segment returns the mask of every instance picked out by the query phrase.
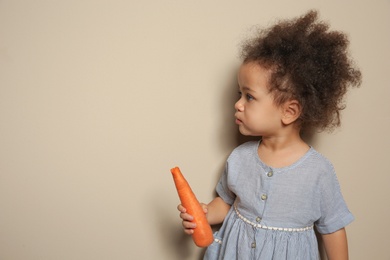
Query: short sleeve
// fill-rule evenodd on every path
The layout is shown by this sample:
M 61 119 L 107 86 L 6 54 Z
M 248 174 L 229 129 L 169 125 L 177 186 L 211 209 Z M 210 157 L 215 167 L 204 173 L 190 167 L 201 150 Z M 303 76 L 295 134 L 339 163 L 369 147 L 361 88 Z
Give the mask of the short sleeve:
M 217 184 L 216 189 L 217 194 L 228 204 L 231 205 L 233 204 L 236 196 L 235 195 L 229 188 L 228 179 L 228 162 L 227 162 L 223 173 Z
M 321 215 L 320 219 L 316 222 L 316 226 L 319 233 L 323 234 L 327 234 L 332 233 L 348 225 L 354 220 L 354 216 L 352 214 L 349 210 L 341 193 L 340 186 L 332 165 L 331 172 L 325 173 L 321 181 L 320 198 L 320 205 Z

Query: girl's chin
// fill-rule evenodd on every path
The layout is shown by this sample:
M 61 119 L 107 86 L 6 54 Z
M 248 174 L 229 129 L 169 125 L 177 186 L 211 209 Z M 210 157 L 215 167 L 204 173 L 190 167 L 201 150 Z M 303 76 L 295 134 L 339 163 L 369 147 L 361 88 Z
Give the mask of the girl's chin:
M 243 127 L 241 126 L 239 126 L 239 130 L 240 134 L 242 134 L 244 136 L 253 136 L 252 133 Z
M 239 129 L 240 134 L 246 137 L 259 137 L 260 135 L 256 133 L 254 133 L 251 131 L 245 128 L 241 125 L 240 124 Z

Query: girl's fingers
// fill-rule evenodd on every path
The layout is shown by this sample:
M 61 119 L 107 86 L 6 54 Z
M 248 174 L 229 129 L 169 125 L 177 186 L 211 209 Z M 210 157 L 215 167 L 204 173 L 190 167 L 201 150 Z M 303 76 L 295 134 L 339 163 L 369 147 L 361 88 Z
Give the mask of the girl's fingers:
M 189 235 L 192 235 L 194 232 L 194 230 L 192 229 L 184 229 L 184 232 Z
M 180 213 L 180 215 L 179 215 L 181 219 L 182 217 L 183 221 L 189 221 L 189 222 L 193 220 L 193 216 L 192 216 L 187 213 Z
M 196 228 L 196 224 L 192 222 L 187 221 L 183 221 L 182 223 L 182 227 L 183 226 L 185 230 L 191 229 L 191 230 L 195 228 Z
M 177 208 L 180 212 L 185 213 L 186 211 L 186 210 L 180 203 L 177 207 Z
M 196 224 L 194 222 L 190 222 L 193 220 L 193 216 L 189 215 L 191 214 L 186 213 L 186 208 L 184 208 L 180 203 L 177 207 L 177 208 L 180 213 L 179 215 L 182 220 L 182 225 L 184 229 L 184 232 L 189 235 L 192 235 L 194 231 L 193 229 L 196 228 Z
M 208 208 L 207 204 L 201 203 L 201 205 L 205 214 L 207 214 L 208 210 Z

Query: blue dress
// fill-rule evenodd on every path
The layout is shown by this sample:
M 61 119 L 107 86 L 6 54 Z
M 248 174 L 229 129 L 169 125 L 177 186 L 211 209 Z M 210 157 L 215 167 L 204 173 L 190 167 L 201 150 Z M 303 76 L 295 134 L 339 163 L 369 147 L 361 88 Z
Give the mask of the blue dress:
M 216 187 L 218 195 L 227 203 L 232 205 L 219 231 L 214 234 L 215 241 L 207 248 L 204 259 L 209 260 L 223 259 L 228 260 L 240 259 L 245 260 L 255 259 L 260 260 L 278 260 L 285 259 L 308 260 L 319 259 L 318 245 L 314 229 L 314 225 L 320 234 L 332 233 L 348 225 L 354 218 L 348 209 L 341 193 L 339 184 L 332 164 L 324 157 L 311 147 L 305 155 L 292 165 L 282 168 L 272 168 L 264 164 L 257 155 L 259 141 L 252 141 L 239 146 L 232 152 L 227 161 L 225 170 Z

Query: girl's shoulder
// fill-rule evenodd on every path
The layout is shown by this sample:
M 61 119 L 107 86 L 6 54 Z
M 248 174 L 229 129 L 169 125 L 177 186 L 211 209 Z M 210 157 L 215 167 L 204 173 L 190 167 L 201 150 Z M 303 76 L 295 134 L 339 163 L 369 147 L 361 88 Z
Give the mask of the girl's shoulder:
M 252 150 L 253 149 L 257 149 L 260 143 L 260 140 L 251 140 L 253 141 L 248 141 L 241 144 L 234 149 L 235 150 L 239 150 L 237 151 L 250 149 Z
M 252 153 L 255 151 L 256 153 L 260 142 L 261 141 L 250 141 L 243 143 L 236 147 L 231 153 L 231 155 L 235 155 L 244 154 Z
M 254 163 L 258 161 L 257 151 L 259 143 L 259 141 L 249 141 L 242 144 L 241 144 L 235 148 L 233 150 L 228 157 L 227 162 L 230 163 L 238 163 L 238 161 L 240 165 L 250 163 Z
M 337 178 L 336 172 L 334 167 L 331 161 L 325 156 L 316 150 L 311 146 L 308 156 L 302 161 L 301 165 L 298 166 L 300 171 L 308 173 L 305 175 L 311 179 L 315 179 L 319 181 L 319 183 L 327 183 L 334 182 Z
M 313 164 L 314 162 L 317 168 L 324 168 L 328 170 L 331 169 L 333 170 L 333 165 L 329 159 L 325 156 L 316 150 L 312 147 L 311 148 L 311 154 L 310 158 Z

